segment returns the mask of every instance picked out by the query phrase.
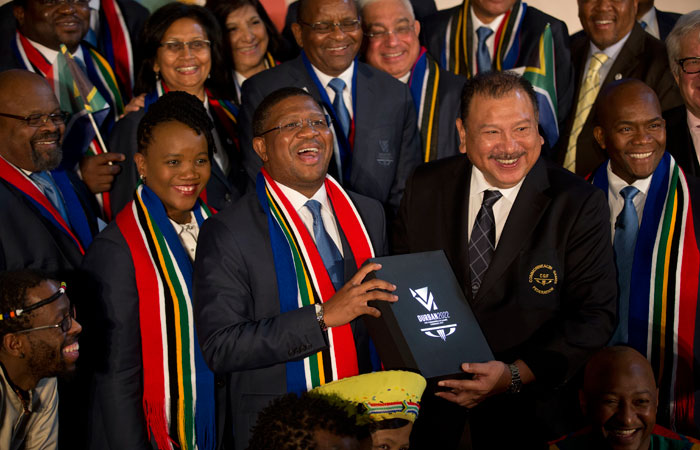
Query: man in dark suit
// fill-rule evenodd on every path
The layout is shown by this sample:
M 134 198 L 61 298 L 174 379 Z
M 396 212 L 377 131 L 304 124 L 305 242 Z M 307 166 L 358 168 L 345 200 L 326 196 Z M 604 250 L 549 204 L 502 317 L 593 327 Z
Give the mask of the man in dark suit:
M 359 316 L 367 314 L 378 316 L 379 311 L 366 305 L 369 300 L 395 301 L 394 286 L 382 280 L 362 281 L 366 274 L 381 267 L 373 263 L 357 270 L 374 253 L 383 253 L 386 245 L 383 209 L 377 201 L 355 194 L 346 195 L 336 182 L 326 177 L 327 167 L 333 154 L 333 139 L 328 118 L 311 95 L 298 88 L 284 88 L 272 93 L 261 102 L 254 116 L 254 147 L 265 164 L 257 179 L 257 191 L 249 192 L 238 203 L 207 220 L 200 232 L 194 270 L 194 303 L 197 331 L 204 358 L 215 373 L 229 373 L 229 411 L 237 448 L 246 448 L 256 416 L 271 400 L 288 392 L 302 392 L 331 380 L 378 368 L 378 361 L 372 361 L 368 334 Z
M 636 16 L 637 20 L 645 31 L 661 41 L 665 41 L 677 21 L 681 16 L 681 14 L 671 12 L 661 11 L 655 8 L 654 4 L 654 0 L 639 0 L 638 4 L 638 8 Z
M 652 90 L 640 80 L 622 80 L 605 86 L 596 109 L 596 125 L 594 132 L 597 143 L 609 154 L 609 161 L 596 170 L 592 182 L 607 195 L 617 268 L 619 293 L 619 322 L 611 341 L 613 345 L 630 345 L 646 356 L 652 364 L 658 381 L 659 401 L 658 422 L 686 434 L 697 435 L 699 421 L 685 399 L 698 397 L 694 364 L 700 350 L 694 347 L 696 338 L 695 314 L 698 297 L 697 281 L 700 276 L 700 256 L 697 240 L 700 235 L 700 193 L 697 180 L 675 171 L 677 164 L 666 151 L 666 131 L 658 100 Z M 671 220 L 680 226 L 690 220 L 694 223 L 693 229 L 689 226 L 674 239 L 668 239 L 666 231 Z M 667 199 L 675 199 L 674 213 L 666 210 Z M 648 312 L 666 309 L 664 317 Z M 667 261 L 661 269 L 654 261 Z
M 440 64 L 443 69 L 469 77 L 479 72 L 491 70 L 507 70 L 523 68 L 539 58 L 539 39 L 548 23 L 551 27 L 556 58 L 555 66 L 558 109 L 555 113 L 560 124 L 567 116 L 573 102 L 573 71 L 571 67 L 568 40 L 568 31 L 565 23 L 517 0 L 494 2 L 487 0 L 471 0 L 455 7 L 441 11 L 423 22 L 423 41 L 429 52 Z M 479 30 L 484 27 L 484 37 L 480 41 Z M 459 26 L 461 35 L 457 35 L 456 31 Z M 481 65 L 479 54 L 483 55 Z
M 678 22 L 672 33 L 667 37 L 666 46 L 668 51 L 669 63 L 675 80 L 678 85 L 684 104 L 665 112 L 664 116 L 667 127 L 667 150 L 675 159 L 687 175 L 700 176 L 700 166 L 699 162 L 700 146 L 700 11 L 693 11 L 683 16 Z
M 588 175 L 608 157 L 595 143 L 593 136 L 593 118 L 590 112 L 600 88 L 615 80 L 626 78 L 634 78 L 642 80 L 656 92 L 664 111 L 681 104 L 682 100 L 670 72 L 663 44 L 644 31 L 635 19 L 637 0 L 622 0 L 618 2 L 590 1 L 579 0 L 579 16 L 584 30 L 571 37 L 571 52 L 575 73 L 575 104 L 562 130 L 562 137 L 557 146 L 557 157 L 566 169 L 582 176 Z
M 543 139 L 537 131 L 537 99 L 530 83 L 508 72 L 488 72 L 468 80 L 462 95 L 462 117 L 457 122 L 463 154 L 418 167 L 409 182 L 395 223 L 393 250 L 398 253 L 444 250 L 497 360 L 480 364 L 464 363 L 461 370 L 474 376 L 471 380 L 445 380 L 437 384 L 447 390 L 423 397 L 421 417 L 416 421 L 416 443 L 424 448 L 457 448 L 468 407 L 472 448 L 506 448 L 517 445 L 529 449 L 565 432 L 576 401 L 566 397 L 566 382 L 576 374 L 587 357 L 609 340 L 616 318 L 616 284 L 606 202 L 601 192 L 540 156 Z
M 324 105 L 327 112 L 333 119 L 333 129 L 336 139 L 337 149 L 328 171 L 347 188 L 380 201 L 388 211 L 397 210 L 408 174 L 421 162 L 420 142 L 416 125 L 416 115 L 409 89 L 387 74 L 355 60 L 363 37 L 356 6 L 353 0 L 305 0 L 301 2 L 299 19 L 292 27 L 296 40 L 303 49 L 302 56 L 276 67 L 262 72 L 246 81 L 242 91 L 242 106 L 240 118 L 241 143 L 246 171 L 254 179 L 262 163 L 252 148 L 251 124 L 253 111 L 266 95 L 280 87 L 293 86 L 305 89 Z
M 133 69 L 135 50 L 138 46 L 138 42 L 141 31 L 149 15 L 148 11 L 145 7 L 133 0 L 110 0 L 116 6 L 112 8 L 101 7 L 100 0 L 90 0 L 90 30 L 87 35 L 91 44 L 97 48 L 102 55 L 106 55 L 110 64 L 113 68 L 120 66 Z M 10 64 L 14 54 L 11 43 L 15 38 L 15 34 L 18 27 L 13 10 L 21 2 L 11 1 L 0 7 L 0 54 L 4 55 L 0 68 L 4 69 L 18 67 Z M 125 95 L 131 92 L 133 86 L 128 71 L 117 70 L 117 78 L 121 86 L 121 90 Z M 124 23 L 120 22 L 116 12 L 120 12 Z M 123 36 L 124 40 L 118 39 Z
M 61 142 L 65 128 L 64 119 L 51 87 L 41 76 L 22 70 L 0 72 L 0 140 L 3 144 L 0 150 L 0 271 L 29 268 L 41 270 L 56 279 L 65 281 L 75 290 L 82 280 L 77 271 L 84 253 L 97 231 L 95 216 L 89 205 L 89 195 L 85 186 L 72 172 L 56 168 L 61 160 Z M 58 382 L 62 397 L 71 400 L 59 404 L 60 438 L 65 448 L 79 448 L 83 436 L 82 429 L 85 420 L 76 384 Z
M 454 124 L 459 115 L 460 94 L 466 78 L 440 69 L 437 63 L 419 43 L 420 22 L 416 20 L 410 2 L 406 0 L 369 0 L 361 2 L 361 10 L 363 26 L 368 43 L 365 50 L 365 59 L 370 65 L 391 75 L 409 86 L 418 115 L 418 123 L 423 150 L 423 161 L 429 161 L 458 154 L 459 141 Z

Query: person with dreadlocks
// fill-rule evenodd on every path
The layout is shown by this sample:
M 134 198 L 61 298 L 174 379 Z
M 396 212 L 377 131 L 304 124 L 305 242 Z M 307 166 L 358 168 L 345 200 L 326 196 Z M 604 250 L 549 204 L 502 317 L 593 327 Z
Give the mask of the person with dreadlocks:
M 56 450 L 58 443 L 58 397 L 56 376 L 74 371 L 79 354 L 78 337 L 83 327 L 75 319 L 74 310 L 65 292 L 66 284 L 50 279 L 36 271 L 25 269 L 0 273 L 0 396 L 0 448 L 9 450 L 28 449 Z
M 192 316 L 192 267 L 201 223 L 213 213 L 199 197 L 210 178 L 213 146 L 212 124 L 202 103 L 197 97 L 181 91 L 174 91 L 164 95 L 148 109 L 138 127 L 138 153 L 134 156 L 140 179 L 132 200 L 97 238 L 85 258 L 83 267 L 100 286 L 92 331 L 95 339 L 102 343 L 96 356 L 90 432 L 90 448 L 166 449 L 170 448 L 212 450 L 216 445 L 214 376 L 202 359 Z

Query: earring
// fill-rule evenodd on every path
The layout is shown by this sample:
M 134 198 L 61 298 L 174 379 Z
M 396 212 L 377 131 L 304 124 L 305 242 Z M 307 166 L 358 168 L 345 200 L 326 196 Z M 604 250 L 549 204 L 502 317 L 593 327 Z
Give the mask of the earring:
M 207 76 L 207 79 L 210 79 L 211 78 L 211 74 L 210 72 Z
M 158 71 L 156 71 L 154 72 L 155 78 L 156 81 L 160 80 L 160 72 Z
M 139 174 L 139 177 L 141 181 L 145 183 L 146 178 L 144 174 Z

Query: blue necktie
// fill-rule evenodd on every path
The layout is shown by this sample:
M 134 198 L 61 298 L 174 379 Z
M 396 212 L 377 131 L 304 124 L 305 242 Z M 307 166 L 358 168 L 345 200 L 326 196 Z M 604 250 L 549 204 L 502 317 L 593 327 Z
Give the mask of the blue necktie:
M 47 171 L 43 171 L 41 172 L 34 172 L 29 175 L 30 179 L 37 184 L 42 192 L 69 225 L 70 224 L 63 200 L 54 181 Z
M 618 270 L 619 304 L 618 312 L 619 318 L 619 324 L 611 340 L 611 345 L 628 343 L 629 303 L 632 269 L 639 225 L 638 215 L 632 199 L 639 193 L 638 189 L 632 186 L 628 186 L 622 189 L 620 193 L 624 200 L 624 206 L 615 223 L 614 248 L 615 258 Z
M 641 20 L 640 25 L 645 31 L 648 25 L 646 22 L 647 21 L 642 21 Z
M 489 37 L 493 34 L 493 30 L 487 27 L 482 26 L 477 29 L 478 44 L 477 51 L 477 63 L 478 73 L 483 73 L 491 70 L 491 59 L 489 50 L 486 42 Z
M 336 112 L 336 114 L 346 138 L 350 137 L 349 136 L 351 119 L 343 98 L 343 92 L 346 85 L 342 79 L 338 78 L 333 78 L 328 84 L 335 93 L 335 98 L 333 102 L 333 106 Z
M 86 34 L 83 39 L 90 43 L 92 46 L 97 47 L 97 36 L 95 32 L 92 28 L 88 28 L 88 30 Z
M 489 265 L 495 250 L 495 221 L 492 207 L 503 195 L 498 191 L 485 190 L 482 204 L 477 216 L 472 231 L 469 246 L 470 269 L 472 294 L 475 295 L 481 286 L 482 278 Z
M 315 200 L 309 200 L 304 204 L 312 214 L 313 220 L 313 229 L 316 246 L 323 261 L 335 289 L 338 290 L 344 285 L 344 267 L 343 258 L 340 252 L 325 228 L 323 222 L 321 215 L 321 204 Z

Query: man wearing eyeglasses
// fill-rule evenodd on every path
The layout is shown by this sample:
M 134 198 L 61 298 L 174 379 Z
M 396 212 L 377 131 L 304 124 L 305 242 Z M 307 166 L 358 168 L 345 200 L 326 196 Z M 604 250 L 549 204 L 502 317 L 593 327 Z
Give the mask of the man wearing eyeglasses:
M 195 319 L 203 356 L 213 372 L 230 374 L 228 390 L 236 448 L 246 448 L 258 414 L 271 400 L 290 392 L 300 393 L 333 380 L 380 369 L 378 358 L 373 358 L 369 337 L 360 316 L 366 314 L 378 317 L 379 311 L 366 303 L 373 300 L 396 301 L 393 284 L 377 279 L 364 282 L 365 275 L 381 267 L 376 264 L 361 265 L 369 258 L 386 252 L 386 241 L 383 208 L 377 201 L 342 189 L 338 183 L 325 176 L 333 153 L 333 139 L 329 119 L 312 96 L 299 88 L 290 87 L 275 91 L 261 102 L 253 117 L 253 147 L 264 163 L 256 181 L 256 189 L 242 197 L 238 203 L 207 220 L 200 231 L 193 278 Z
M 365 37 L 368 41 L 365 52 L 366 61 L 374 67 L 386 72 L 409 86 L 417 115 L 417 122 L 420 133 L 424 162 L 455 155 L 459 153 L 459 140 L 455 125 L 456 120 L 459 116 L 460 94 L 466 78 L 451 73 L 441 69 L 438 64 L 419 43 L 420 23 L 415 18 L 411 3 L 407 0 L 362 0 L 360 4 Z
M 3 272 L 0 276 L 0 398 L 2 412 L 0 423 L 0 447 L 8 450 L 31 449 L 58 449 L 58 398 L 56 377 L 74 371 L 79 354 L 78 336 L 83 328 L 74 317 L 74 310 L 65 292 L 65 283 L 59 283 L 37 272 L 29 270 Z
M 251 127 L 253 111 L 266 95 L 283 86 L 295 86 L 306 90 L 321 103 L 332 120 L 332 129 L 335 139 L 335 150 L 328 172 L 347 188 L 380 201 L 388 212 L 394 212 L 398 207 L 408 175 L 421 159 L 420 143 L 416 125 L 416 115 L 409 89 L 390 76 L 359 61 L 356 57 L 362 43 L 362 29 L 354 0 L 302 0 L 299 5 L 298 19 L 292 28 L 296 41 L 302 48 L 302 54 L 294 60 L 260 73 L 246 81 L 242 90 L 242 107 L 240 121 L 241 141 L 246 169 L 251 177 L 255 178 L 262 164 L 252 147 Z
M 684 171 L 686 175 L 700 176 L 700 22 L 700 10 L 696 10 L 681 17 L 672 31 L 667 38 L 666 43 L 671 70 L 685 104 L 664 113 L 667 124 L 667 151 L 673 156 Z

